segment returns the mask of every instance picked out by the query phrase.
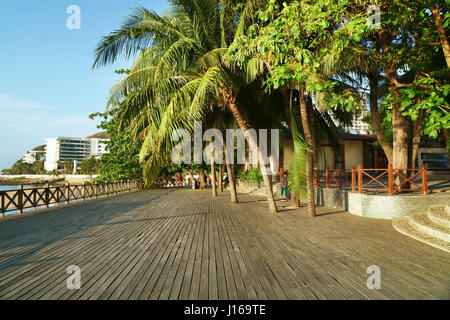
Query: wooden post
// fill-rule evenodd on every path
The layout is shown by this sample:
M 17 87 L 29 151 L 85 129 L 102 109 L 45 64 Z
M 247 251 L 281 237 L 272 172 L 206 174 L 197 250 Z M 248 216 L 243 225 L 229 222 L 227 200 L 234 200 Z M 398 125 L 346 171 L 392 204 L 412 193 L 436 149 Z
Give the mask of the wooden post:
M 422 171 L 422 180 L 423 194 L 426 195 L 428 194 L 427 173 L 427 165 L 425 164 L 423 164 Z
M 341 189 L 342 185 L 342 170 L 340 169 L 339 168 L 337 172 L 338 174 L 338 188 Z
M 355 192 L 356 190 L 356 169 L 354 165 L 352 167 L 352 191 Z
M 326 188 L 329 188 L 329 168 L 327 165 L 326 170 Z
M 60 187 L 56 187 L 55 191 L 56 195 L 56 206 L 60 206 L 60 201 L 62 198 L 61 194 L 60 193 Z
M 65 203 L 68 204 L 69 204 L 70 200 L 70 185 L 68 181 L 66 184 L 66 198 Z
M 45 208 L 49 208 L 49 200 L 50 186 L 51 185 L 47 184 L 45 190 Z
M 358 167 L 358 191 L 359 193 L 363 193 L 363 171 L 362 171 L 363 169 L 361 164 L 359 164 Z
M 393 169 L 392 164 L 389 164 L 388 167 L 388 191 L 390 195 L 394 195 L 394 180 Z
M 23 212 L 23 185 L 19 185 L 18 190 L 18 214 L 22 214 Z
M 38 188 L 32 190 L 33 199 L 32 200 L 33 211 L 35 212 L 37 209 L 37 201 L 36 197 L 37 189 Z
M 5 197 L 4 192 L 0 192 L 1 198 L 1 202 L 0 206 L 1 204 L 0 210 L 3 218 L 5 215 Z

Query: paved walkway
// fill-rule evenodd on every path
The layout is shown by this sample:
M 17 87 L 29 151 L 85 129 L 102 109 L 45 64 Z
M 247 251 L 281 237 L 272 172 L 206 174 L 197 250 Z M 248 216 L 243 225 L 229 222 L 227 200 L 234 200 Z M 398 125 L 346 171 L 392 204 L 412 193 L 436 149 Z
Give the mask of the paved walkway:
M 156 190 L 131 193 L 23 217 L 0 220 L 0 299 L 446 299 L 450 298 L 450 255 L 444 252 L 399 234 L 392 228 L 391 221 L 367 219 L 319 207 L 320 217 L 308 218 L 304 209 L 298 210 L 285 209 L 275 216 L 267 211 L 263 198 L 240 195 L 241 203 L 233 206 L 226 192 L 213 199 L 209 191 L 189 190 Z M 381 269 L 381 290 L 369 290 L 366 285 L 367 278 L 366 267 L 377 264 Z M 81 290 L 67 290 L 67 268 L 70 264 L 81 267 Z

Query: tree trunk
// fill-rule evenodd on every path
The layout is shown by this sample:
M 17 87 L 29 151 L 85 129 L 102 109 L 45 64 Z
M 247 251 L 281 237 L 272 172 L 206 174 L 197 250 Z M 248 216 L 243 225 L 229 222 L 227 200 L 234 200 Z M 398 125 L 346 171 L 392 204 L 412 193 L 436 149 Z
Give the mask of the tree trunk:
M 407 169 L 408 165 L 408 142 L 407 125 L 406 118 L 401 114 L 400 107 L 398 103 L 394 103 L 392 107 L 393 119 L 392 118 L 393 134 L 393 165 L 394 169 Z M 399 184 L 398 178 L 395 184 Z
M 267 167 L 264 162 L 264 157 L 257 143 L 253 137 L 248 132 L 249 128 L 246 122 L 242 116 L 236 104 L 235 98 L 229 93 L 222 92 L 224 99 L 237 122 L 252 150 L 257 150 L 259 162 L 264 183 L 268 203 L 270 211 L 274 213 L 278 212 L 274 198 L 273 194 L 272 187 L 268 174 Z
M 308 151 L 306 158 L 306 169 L 307 191 L 308 214 L 313 217 L 316 215 L 315 209 L 314 190 L 313 165 L 313 155 L 314 149 L 313 152 Z M 300 108 L 301 116 L 304 134 L 305 136 L 305 141 L 310 148 L 312 148 L 313 144 L 310 125 L 307 108 L 307 105 L 304 93 L 299 87 L 298 94 L 299 92 Z
M 450 149 L 450 145 L 449 145 L 450 143 L 448 131 L 448 129 L 443 129 L 443 134 L 446 145 L 447 150 L 449 150 Z
M 216 197 L 217 195 L 216 179 L 215 164 L 215 160 L 213 155 L 211 158 L 211 179 L 212 193 L 213 197 Z
M 235 164 L 233 162 L 231 165 L 232 173 L 232 177 L 235 182 L 236 185 L 236 179 L 235 170 L 236 172 L 235 168 Z
M 238 203 L 238 198 L 236 188 L 236 182 L 234 178 L 232 166 L 228 163 L 226 163 L 226 168 L 228 176 L 229 184 L 230 188 L 230 192 L 231 202 L 234 203 Z
M 384 152 L 387 157 L 390 164 L 393 164 L 393 153 L 392 144 L 386 141 L 385 133 L 381 123 L 381 120 L 378 108 L 378 81 L 376 76 L 369 74 L 370 94 L 370 111 L 372 123 L 378 141 Z
M 409 145 L 408 140 L 407 123 L 406 118 L 401 114 L 400 107 L 399 103 L 395 102 L 392 105 L 392 119 L 393 141 L 393 162 L 392 162 L 394 169 L 407 169 L 409 157 L 408 156 Z M 389 90 L 393 97 L 397 100 L 399 94 L 398 90 L 393 82 L 396 77 L 397 73 L 394 66 L 392 66 L 388 74 L 389 86 Z M 398 176 L 395 180 L 395 184 L 398 185 L 400 184 L 400 179 Z M 406 175 L 407 171 L 402 171 L 402 175 Z
M 234 163 L 232 166 L 227 160 L 227 149 L 226 142 L 225 142 L 222 137 L 221 143 L 223 147 L 225 158 L 225 166 L 227 173 L 229 182 L 230 192 L 231 202 L 234 203 L 238 203 L 238 198 L 236 188 L 236 182 L 234 174 Z
M 226 168 L 228 176 L 229 181 L 230 191 L 231 202 L 234 203 L 238 203 L 238 198 L 236 188 L 236 182 L 232 173 L 232 167 L 231 165 L 227 163 L 226 166 Z
M 418 150 L 421 139 L 421 133 L 423 126 L 423 109 L 419 109 L 419 117 L 413 123 L 412 141 L 411 152 L 411 157 L 409 161 L 410 165 L 412 169 L 416 168 L 416 161 L 418 153 Z
M 290 101 L 291 99 L 290 94 L 290 90 L 286 88 L 283 88 L 280 90 L 283 96 L 283 103 L 285 107 L 285 115 L 288 123 L 289 129 L 292 130 L 292 125 L 291 121 L 292 121 L 290 113 Z M 291 207 L 294 208 L 300 208 L 300 196 L 298 192 L 291 192 Z M 292 135 L 292 131 L 291 130 L 291 135 Z
M 223 179 L 224 169 L 224 165 L 222 164 L 220 164 L 219 169 L 219 174 L 218 183 L 219 191 L 222 192 L 223 192 Z
M 305 97 L 305 98 L 307 105 L 308 119 L 310 127 L 311 137 L 311 145 L 313 152 L 313 173 L 316 169 L 314 166 L 317 165 L 317 146 L 316 135 L 315 120 L 315 116 L 314 107 L 312 101 L 310 97 Z
M 199 184 L 200 189 L 205 189 L 206 183 L 206 176 L 203 169 L 201 171 L 200 169 L 199 176 Z
M 300 198 L 298 194 L 299 193 L 294 192 L 292 193 L 291 194 L 291 207 L 294 208 L 300 208 Z
M 433 14 L 435 23 L 440 40 L 443 50 L 447 65 L 450 69 L 450 47 L 446 33 L 442 23 L 442 18 L 440 14 L 439 9 L 434 5 L 432 5 L 431 10 Z
M 392 164 L 395 169 L 406 169 L 408 166 L 408 159 L 409 161 L 408 152 L 409 148 L 408 139 L 406 118 L 401 113 L 399 103 L 395 102 L 392 105 L 392 120 L 393 142 L 393 151 Z M 388 81 L 388 89 L 393 98 L 398 100 L 399 94 L 399 89 L 396 87 L 397 77 L 396 61 L 391 61 L 390 66 L 385 71 L 385 76 Z M 387 30 L 383 30 L 380 35 L 381 46 L 384 52 L 388 51 L 389 46 L 392 42 L 392 36 Z M 397 176 L 394 183 L 398 186 L 401 180 L 399 176 Z M 407 171 L 402 171 L 401 173 L 406 176 Z

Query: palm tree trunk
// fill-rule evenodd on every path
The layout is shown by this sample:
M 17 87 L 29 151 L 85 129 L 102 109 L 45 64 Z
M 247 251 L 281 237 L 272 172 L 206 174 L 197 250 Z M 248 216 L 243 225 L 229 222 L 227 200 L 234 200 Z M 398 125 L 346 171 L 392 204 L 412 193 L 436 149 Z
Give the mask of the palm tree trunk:
M 212 181 L 211 179 L 212 193 L 213 197 L 216 197 L 217 195 L 216 179 L 215 166 L 215 160 L 213 155 L 211 158 L 211 173 Z
M 232 172 L 231 172 L 233 180 L 235 181 L 235 186 L 236 184 L 236 177 L 235 172 L 236 170 L 235 165 L 233 162 L 231 165 Z
M 231 202 L 234 203 L 238 203 L 238 198 L 236 188 L 236 181 L 235 181 L 232 169 L 232 165 L 230 165 L 227 161 L 226 163 L 226 168 L 228 176 L 229 181 L 230 191 Z
M 307 104 L 308 120 L 310 125 L 311 141 L 311 145 L 313 152 L 313 167 L 315 171 L 314 165 L 318 164 L 317 163 L 317 142 L 316 138 L 315 117 L 314 108 L 311 97 L 305 97 L 306 102 Z
M 274 213 L 278 212 L 274 198 L 273 194 L 272 187 L 269 177 L 267 173 L 268 171 L 267 167 L 264 162 L 264 157 L 257 143 L 253 137 L 248 132 L 249 128 L 246 122 L 242 116 L 236 104 L 235 98 L 230 94 L 223 93 L 224 99 L 236 120 L 246 139 L 249 144 L 249 147 L 253 150 L 257 150 L 258 156 L 259 161 L 263 178 L 268 203 L 270 211 Z
M 201 169 L 199 173 L 199 179 L 200 189 L 205 189 L 206 183 L 206 175 L 203 169 Z
M 222 192 L 223 192 L 223 181 L 224 165 L 222 164 L 220 164 L 219 169 L 219 176 L 218 183 L 219 191 Z
M 313 152 L 308 151 L 306 158 L 306 171 L 307 189 L 307 193 L 308 213 L 311 217 L 315 217 L 316 213 L 315 210 L 314 189 L 313 166 L 313 157 L 314 149 Z M 304 93 L 300 88 L 298 91 L 299 95 L 300 105 L 300 110 L 303 128 L 304 133 L 305 137 L 305 141 L 310 148 L 314 147 L 313 146 L 312 136 L 308 114 L 307 105 Z
M 283 102 L 285 109 L 285 115 L 288 122 L 289 129 L 292 130 L 292 125 L 291 120 L 292 122 L 290 111 L 290 105 L 291 101 L 290 94 L 290 90 L 286 88 L 281 88 L 281 92 L 283 96 Z M 300 208 L 300 197 L 299 192 L 291 192 L 291 207 L 294 208 Z M 291 130 L 291 134 L 292 136 L 292 132 Z
M 225 161 L 228 178 L 230 187 L 230 192 L 231 202 L 234 203 L 238 203 L 238 200 L 236 188 L 236 182 L 234 174 L 234 163 L 232 166 L 227 160 L 227 148 L 226 143 L 222 137 L 218 137 L 221 139 L 221 143 L 223 147 L 225 157 Z
M 442 18 L 440 14 L 439 9 L 434 5 L 432 5 L 431 10 L 433 14 L 437 30 L 443 50 L 447 65 L 450 69 L 450 47 L 446 33 L 444 27 L 443 28 Z

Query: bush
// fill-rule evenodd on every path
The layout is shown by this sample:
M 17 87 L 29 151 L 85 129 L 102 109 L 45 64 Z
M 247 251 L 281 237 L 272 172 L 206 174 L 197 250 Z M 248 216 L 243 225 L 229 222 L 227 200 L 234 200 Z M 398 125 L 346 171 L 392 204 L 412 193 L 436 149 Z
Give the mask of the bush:
M 254 169 L 249 170 L 238 174 L 238 178 L 244 180 L 248 180 L 252 181 L 259 182 L 263 181 L 263 178 L 259 169 L 258 168 L 254 168 Z

